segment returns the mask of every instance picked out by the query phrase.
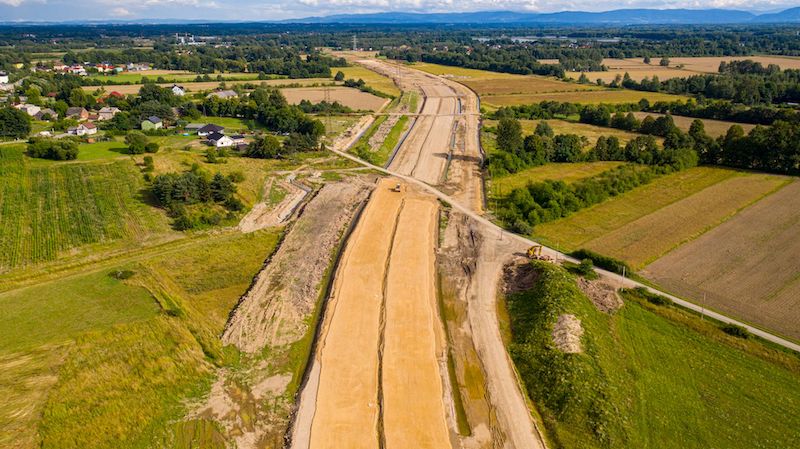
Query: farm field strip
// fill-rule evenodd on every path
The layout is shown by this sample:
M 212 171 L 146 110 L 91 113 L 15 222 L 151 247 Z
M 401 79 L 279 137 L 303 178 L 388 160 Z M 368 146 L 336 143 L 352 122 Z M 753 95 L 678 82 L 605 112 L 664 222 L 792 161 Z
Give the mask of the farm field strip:
M 585 243 L 586 248 L 626 261 L 637 269 L 665 254 L 672 249 L 697 237 L 735 215 L 741 210 L 773 192 L 788 182 L 787 178 L 772 175 L 746 174 L 732 177 L 709 187 Z
M 797 255 L 799 251 L 797 235 L 800 231 L 800 182 L 795 181 L 743 211 L 736 216 L 693 241 L 678 248 L 647 266 L 641 273 L 663 287 L 713 308 L 753 323 L 773 329 L 796 340 L 800 340 L 800 307 L 798 303 L 800 296 L 800 283 L 797 275 L 800 271 Z
M 296 85 L 307 86 L 321 84 L 330 83 L 330 79 L 326 78 L 304 78 L 300 79 L 242 80 L 225 81 L 226 86 L 231 86 L 245 84 L 253 84 L 259 86 L 263 84 L 272 87 L 278 87 L 290 85 Z M 85 86 L 81 87 L 88 92 L 93 92 L 99 89 L 103 89 L 107 92 L 116 92 L 127 95 L 130 94 L 134 95 L 138 93 L 143 84 L 123 84 L 121 85 Z M 202 82 L 187 82 L 179 83 L 189 92 L 195 92 L 215 89 L 219 87 L 222 81 L 204 81 Z M 170 88 L 174 83 L 158 83 L 159 86 Z
M 284 88 L 280 90 L 290 104 L 299 104 L 303 99 L 314 103 L 318 103 L 326 99 L 326 91 L 330 101 L 336 101 L 355 110 L 365 110 L 378 111 L 388 104 L 389 100 L 353 88 L 345 87 L 330 87 L 326 88 L 316 87 L 302 87 L 298 88 Z
M 562 250 L 570 251 L 581 247 L 586 243 L 673 203 L 711 186 L 737 175 L 738 171 L 726 169 L 705 167 L 696 167 L 661 177 L 650 183 L 556 221 L 537 225 L 534 231 L 534 236 L 552 244 L 556 244 Z
M 545 122 L 549 124 L 553 130 L 555 134 L 576 134 L 583 137 L 586 137 L 589 147 L 593 148 L 598 138 L 602 136 L 607 137 L 613 136 L 617 137 L 623 147 L 629 142 L 642 134 L 617 129 L 558 119 L 545 119 L 541 120 L 520 120 L 524 134 L 533 134 L 539 122 Z M 496 126 L 499 121 L 493 120 L 484 120 L 484 126 Z
M 659 101 L 667 101 L 686 100 L 688 97 L 656 92 L 649 92 L 630 90 L 615 89 L 611 90 L 603 90 L 560 92 L 516 94 L 512 95 L 493 95 L 482 98 L 482 102 L 495 107 L 509 106 L 536 103 L 543 101 L 575 102 L 580 104 L 621 103 L 637 102 L 643 98 L 648 99 L 651 103 Z

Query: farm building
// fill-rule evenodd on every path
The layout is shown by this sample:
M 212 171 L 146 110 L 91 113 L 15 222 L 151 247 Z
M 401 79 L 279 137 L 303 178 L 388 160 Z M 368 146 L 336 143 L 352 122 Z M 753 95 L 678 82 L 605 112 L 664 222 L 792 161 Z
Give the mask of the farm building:
M 218 125 L 212 124 L 206 124 L 198 129 L 197 132 L 198 136 L 203 137 L 209 136 L 214 133 L 224 134 L 224 127 Z
M 141 129 L 146 131 L 149 130 L 154 130 L 163 128 L 163 121 L 158 117 L 152 116 L 145 120 L 141 124 Z

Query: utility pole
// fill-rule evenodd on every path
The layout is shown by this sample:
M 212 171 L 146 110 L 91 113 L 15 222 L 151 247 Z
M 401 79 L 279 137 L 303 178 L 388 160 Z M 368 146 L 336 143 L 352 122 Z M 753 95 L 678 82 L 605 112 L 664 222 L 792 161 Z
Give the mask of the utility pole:
M 330 132 L 331 128 L 331 112 L 330 107 L 331 103 L 330 94 L 330 88 L 327 84 L 324 87 L 324 101 L 326 104 L 326 109 L 325 113 L 326 117 L 326 132 Z
M 352 49 L 354 52 L 357 51 L 357 37 L 355 33 L 353 36 L 353 47 Z

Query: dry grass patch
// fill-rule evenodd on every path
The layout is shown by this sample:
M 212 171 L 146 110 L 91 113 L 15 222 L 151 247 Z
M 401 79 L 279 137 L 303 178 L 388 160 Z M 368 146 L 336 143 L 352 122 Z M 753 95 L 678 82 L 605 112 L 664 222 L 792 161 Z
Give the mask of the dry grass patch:
M 303 100 L 307 100 L 313 103 L 318 103 L 326 99 L 326 91 L 327 89 L 330 101 L 336 101 L 355 110 L 367 110 L 376 111 L 382 108 L 389 100 L 352 88 L 342 87 L 332 87 L 330 88 L 288 88 L 280 90 L 290 104 L 298 104 Z
M 793 182 L 692 242 L 684 245 L 646 267 L 642 273 L 665 288 L 742 319 L 766 327 L 800 341 L 800 260 L 797 256 L 800 252 L 800 191 L 800 183 Z
M 717 137 L 726 134 L 729 128 L 734 125 L 738 125 L 742 127 L 747 134 L 756 125 L 708 119 L 701 119 L 705 126 L 705 130 L 708 135 L 712 137 Z M 684 131 L 688 131 L 695 118 L 690 117 L 678 116 L 673 115 L 673 121 L 677 127 Z M 663 115 L 663 114 L 645 112 L 635 112 L 634 114 L 639 120 L 643 120 L 645 117 L 650 116 L 657 118 Z
M 584 72 L 590 81 L 594 82 L 599 79 L 607 83 L 614 81 L 617 76 L 623 77 L 627 73 L 634 81 L 640 81 L 645 78 L 651 78 L 656 75 L 662 81 L 673 78 L 685 78 L 700 73 L 685 70 L 661 66 L 657 65 L 638 67 L 620 68 L 614 69 L 610 68 L 606 71 L 588 72 Z M 577 79 L 581 76 L 581 72 L 567 72 L 570 78 Z
M 676 247 L 699 236 L 733 216 L 742 209 L 757 201 L 785 184 L 786 178 L 780 176 L 760 174 L 741 174 L 718 183 L 651 213 L 586 243 L 585 247 L 600 253 L 624 260 L 636 269 L 654 260 Z

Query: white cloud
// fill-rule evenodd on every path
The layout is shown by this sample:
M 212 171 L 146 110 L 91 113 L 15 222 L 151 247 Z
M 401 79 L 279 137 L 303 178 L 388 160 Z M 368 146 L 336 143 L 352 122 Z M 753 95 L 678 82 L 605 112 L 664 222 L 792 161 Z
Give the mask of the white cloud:
M 121 7 L 116 7 L 118 8 L 114 8 L 111 12 L 111 15 L 117 17 L 126 17 L 131 15 L 131 13 L 128 9 Z
M 3 4 L 8 5 L 14 7 L 20 6 L 24 1 L 25 0 L 0 0 L 0 4 Z

